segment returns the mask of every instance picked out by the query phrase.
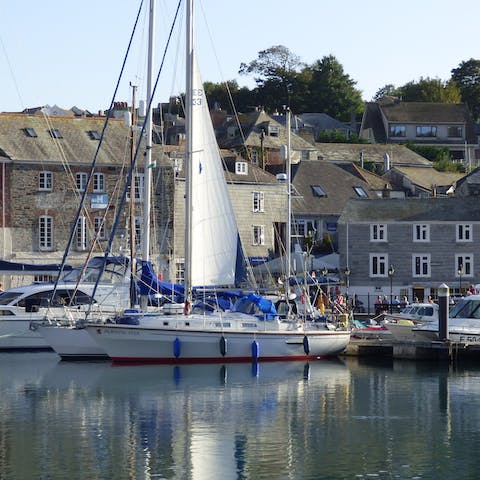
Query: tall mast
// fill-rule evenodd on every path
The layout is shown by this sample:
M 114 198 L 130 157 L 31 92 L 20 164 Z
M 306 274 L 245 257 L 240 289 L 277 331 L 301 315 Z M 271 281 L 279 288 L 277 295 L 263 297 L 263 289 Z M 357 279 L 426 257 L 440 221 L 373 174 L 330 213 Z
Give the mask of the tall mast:
M 287 189 L 287 211 L 286 234 L 286 270 L 287 282 L 291 273 L 291 152 L 291 114 L 289 106 L 287 107 L 286 112 L 287 145 L 286 160 Z
M 150 226 L 151 204 L 152 172 L 153 165 L 151 160 L 152 138 L 152 102 L 153 78 L 154 37 L 155 25 L 155 0 L 150 0 L 149 27 L 148 61 L 147 72 L 147 112 L 146 110 L 147 120 L 145 130 L 146 140 L 145 138 L 146 148 L 144 178 L 143 203 L 144 208 L 143 215 L 143 233 L 141 243 L 142 257 L 144 261 L 148 261 L 150 256 Z
M 184 280 L 185 300 L 190 302 L 192 293 L 192 276 L 191 267 L 192 245 L 192 232 L 191 228 L 192 214 L 192 174 L 193 170 L 192 163 L 192 130 L 193 126 L 192 111 L 193 66 L 194 56 L 193 37 L 194 33 L 193 18 L 193 0 L 187 0 L 186 23 L 186 84 L 185 107 L 186 123 L 185 121 L 186 136 L 185 159 L 185 259 L 184 272 L 185 276 Z

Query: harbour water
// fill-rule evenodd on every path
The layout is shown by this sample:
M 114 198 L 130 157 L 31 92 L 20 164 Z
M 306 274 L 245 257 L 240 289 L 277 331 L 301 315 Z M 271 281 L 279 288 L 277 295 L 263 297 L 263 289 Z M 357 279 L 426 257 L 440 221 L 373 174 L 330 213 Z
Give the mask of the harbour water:
M 480 365 L 449 365 L 426 362 L 394 361 L 375 362 L 352 358 L 305 363 L 237 364 L 185 366 L 112 366 L 109 362 L 83 363 L 61 362 L 54 353 L 0 353 L 0 480 L 100 479 L 104 480 L 169 479 L 255 479 L 477 479 L 480 444 Z

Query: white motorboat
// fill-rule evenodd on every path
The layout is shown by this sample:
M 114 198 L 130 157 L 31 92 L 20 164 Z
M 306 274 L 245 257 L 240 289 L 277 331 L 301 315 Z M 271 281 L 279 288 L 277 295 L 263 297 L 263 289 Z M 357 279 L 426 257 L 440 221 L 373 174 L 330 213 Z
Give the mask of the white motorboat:
M 95 257 L 89 263 L 86 269 L 75 269 L 68 271 L 56 285 L 52 282 L 35 282 L 31 284 L 10 289 L 0 294 L 0 350 L 37 350 L 52 349 L 51 345 L 40 333 L 39 328 L 31 328 L 42 324 L 49 325 L 61 321 L 71 325 L 84 318 L 86 310 L 90 309 L 97 313 L 97 317 L 110 316 L 126 307 L 125 300 L 128 296 L 129 286 L 129 280 L 126 274 L 128 260 L 123 257 L 111 257 L 107 259 L 108 267 L 108 272 L 98 286 L 95 293 L 95 301 L 92 297 L 95 281 L 98 275 L 100 264 L 105 260 Z
M 449 311 L 448 326 L 449 339 L 452 341 L 469 344 L 480 344 L 480 295 L 469 295 L 459 300 Z M 425 324 L 416 326 L 412 328 L 413 335 L 415 340 L 420 342 L 427 341 L 439 341 L 439 324 L 438 320 Z
M 238 232 L 224 173 L 193 46 L 193 0 L 187 1 L 186 153 L 185 171 L 186 179 L 186 193 L 185 304 L 182 312 L 169 315 L 164 312 L 151 313 L 131 312 L 116 319 L 116 324 L 87 324 L 86 330 L 107 353 L 113 361 L 135 363 L 173 363 L 299 360 L 315 359 L 337 355 L 345 350 L 350 340 L 350 331 L 346 328 L 335 329 L 324 322 L 318 322 L 291 315 L 281 319 L 271 301 L 252 294 L 240 298 L 233 309 L 225 310 L 218 309 L 197 311 L 191 296 L 192 286 L 234 285 L 238 251 L 240 246 Z
M 412 303 L 406 307 L 399 313 L 384 314 L 384 319 L 383 324 L 391 333 L 394 339 L 400 341 L 406 341 L 410 342 L 415 340 L 412 329 L 417 326 L 438 322 L 438 312 L 439 308 L 437 304 L 433 303 Z

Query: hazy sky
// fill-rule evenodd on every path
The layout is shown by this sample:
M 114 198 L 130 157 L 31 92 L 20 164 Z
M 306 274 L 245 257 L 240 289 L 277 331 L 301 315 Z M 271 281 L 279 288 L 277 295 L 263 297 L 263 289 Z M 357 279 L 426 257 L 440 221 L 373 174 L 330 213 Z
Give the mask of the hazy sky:
M 196 4 L 196 43 L 203 80 L 219 82 L 236 78 L 240 86 L 254 87 L 253 78 L 238 75 L 239 66 L 257 58 L 259 51 L 275 45 L 284 45 L 308 64 L 332 53 L 363 93 L 364 100 L 370 100 L 378 89 L 389 83 L 399 86 L 423 76 L 447 80 L 461 61 L 480 57 L 479 25 L 480 0 L 405 0 L 398 2 L 383 0 L 329 0 L 261 0 L 198 0 Z M 25 0 L 16 2 L 0 0 L 0 111 L 20 111 L 25 108 L 49 104 L 69 108 L 75 105 L 95 112 L 107 108 L 110 104 L 141 0 Z M 116 100 L 131 102 L 130 82 L 138 86 L 138 98 L 144 97 L 146 86 L 146 41 L 148 36 L 147 13 L 141 15 L 134 45 Z M 184 34 L 182 14 L 174 34 L 154 103 L 167 100 L 169 96 L 183 92 Z M 158 0 L 156 8 L 156 70 L 159 65 L 178 0 Z

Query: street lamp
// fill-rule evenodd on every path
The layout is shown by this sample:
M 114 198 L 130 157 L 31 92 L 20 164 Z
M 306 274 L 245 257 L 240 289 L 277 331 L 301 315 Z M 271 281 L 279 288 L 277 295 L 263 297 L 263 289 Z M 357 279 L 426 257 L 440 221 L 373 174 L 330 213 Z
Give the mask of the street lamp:
M 462 276 L 464 273 L 463 268 L 463 264 L 461 263 L 459 264 L 458 273 L 457 271 L 459 278 L 459 284 L 460 296 L 462 296 Z
M 351 272 L 348 266 L 347 265 L 344 271 L 344 273 L 346 280 L 346 299 L 348 302 L 349 290 L 349 277 Z
M 389 269 L 388 270 L 388 275 L 390 279 L 390 313 L 392 313 L 392 309 L 393 291 L 393 284 L 392 286 L 393 281 L 393 277 L 395 273 L 395 271 L 393 265 L 390 265 Z

